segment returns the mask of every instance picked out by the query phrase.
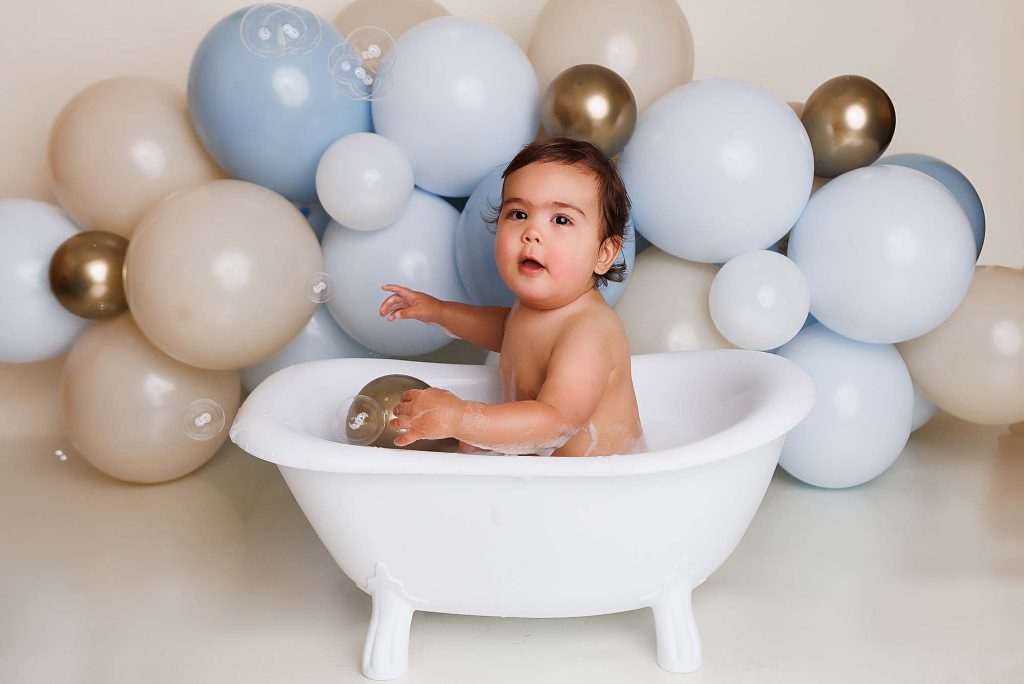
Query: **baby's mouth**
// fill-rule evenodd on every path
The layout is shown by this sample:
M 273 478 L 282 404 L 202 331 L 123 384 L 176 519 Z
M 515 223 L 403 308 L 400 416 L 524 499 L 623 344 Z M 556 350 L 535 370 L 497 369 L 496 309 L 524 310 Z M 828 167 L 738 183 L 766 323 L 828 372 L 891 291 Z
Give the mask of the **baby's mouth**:
M 525 257 L 519 260 L 519 268 L 524 271 L 530 273 L 535 273 L 544 270 L 544 266 L 539 261 L 532 257 Z

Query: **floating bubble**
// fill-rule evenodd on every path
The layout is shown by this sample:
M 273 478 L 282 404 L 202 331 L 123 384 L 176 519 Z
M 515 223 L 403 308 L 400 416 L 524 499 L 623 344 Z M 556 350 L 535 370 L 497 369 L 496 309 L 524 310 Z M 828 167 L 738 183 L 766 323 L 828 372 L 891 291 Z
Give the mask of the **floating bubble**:
M 66 454 L 60 449 L 58 449 L 54 452 L 61 462 L 66 462 L 68 458 Z
M 266 3 L 252 6 L 243 16 L 240 26 L 240 34 L 243 43 L 250 52 L 262 57 L 272 58 L 286 55 L 307 53 L 319 46 L 323 33 L 323 28 L 319 17 L 310 11 L 296 6 L 276 3 Z
M 319 303 L 323 303 L 329 300 L 334 293 L 335 289 L 334 281 L 331 275 L 325 272 L 314 272 L 306 279 L 305 288 L 307 295 L 313 301 Z
M 187 435 L 194 440 L 201 441 L 212 439 L 221 433 L 224 428 L 226 419 L 224 409 L 215 401 L 208 398 L 202 398 L 193 401 L 187 405 L 182 414 L 183 427 Z
M 364 395 L 355 395 L 341 401 L 333 414 L 332 423 L 336 439 L 342 443 L 363 446 L 373 443 L 382 433 L 386 425 L 387 415 L 382 406 L 374 398 Z
M 376 100 L 386 95 L 394 81 L 395 70 L 398 55 L 390 51 L 395 42 L 388 32 L 382 28 L 374 26 L 364 26 L 356 29 L 347 36 L 346 40 L 335 47 L 329 55 L 329 68 L 336 87 L 347 96 L 359 100 Z

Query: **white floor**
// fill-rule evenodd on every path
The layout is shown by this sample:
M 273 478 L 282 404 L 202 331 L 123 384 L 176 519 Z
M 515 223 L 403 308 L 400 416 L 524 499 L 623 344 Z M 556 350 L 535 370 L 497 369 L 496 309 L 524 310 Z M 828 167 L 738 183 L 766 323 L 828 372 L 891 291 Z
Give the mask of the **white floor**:
M 515 682 L 669 682 L 695 684 L 718 682 L 1024 682 L 1024 436 L 1001 428 L 972 426 L 942 414 L 916 434 L 896 464 L 877 480 L 852 490 L 830 491 L 803 485 L 779 469 L 747 534 L 725 565 L 694 593 L 694 607 L 703 642 L 704 666 L 694 675 L 671 675 L 655 666 L 653 621 L 649 610 L 577 619 L 503 619 L 416 613 L 412 629 L 408 683 Z M 359 664 L 371 603 L 340 571 L 318 541 L 274 467 L 227 445 L 212 461 L 191 476 L 160 486 L 133 486 L 110 480 L 76 457 L 63 462 L 54 456 L 55 437 L 0 442 L 0 682 L 151 683 L 174 682 L 361 682 Z

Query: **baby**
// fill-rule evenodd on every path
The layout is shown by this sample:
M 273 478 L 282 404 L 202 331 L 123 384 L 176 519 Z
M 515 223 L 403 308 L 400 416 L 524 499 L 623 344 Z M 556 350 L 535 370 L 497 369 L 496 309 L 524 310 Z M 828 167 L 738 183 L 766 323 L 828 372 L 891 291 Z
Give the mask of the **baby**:
M 504 170 L 502 201 L 497 209 L 495 259 L 500 276 L 516 296 L 512 307 L 481 307 L 446 301 L 397 285 L 381 286 L 390 293 L 378 311 L 389 319 L 414 319 L 443 327 L 449 333 L 482 348 L 499 352 L 503 404 L 490 404 L 463 400 L 444 389 L 408 390 L 395 407 L 391 426 L 406 430 L 394 441 L 398 447 L 422 439 L 457 438 L 462 452 L 476 448 L 504 453 L 565 456 L 598 456 L 646 451 L 632 380 L 628 340 L 620 320 L 596 288 L 610 280 L 622 282 L 626 266 L 615 263 L 622 244 L 630 203 L 624 186 L 613 164 L 592 144 L 564 138 L 538 140 L 522 149 Z

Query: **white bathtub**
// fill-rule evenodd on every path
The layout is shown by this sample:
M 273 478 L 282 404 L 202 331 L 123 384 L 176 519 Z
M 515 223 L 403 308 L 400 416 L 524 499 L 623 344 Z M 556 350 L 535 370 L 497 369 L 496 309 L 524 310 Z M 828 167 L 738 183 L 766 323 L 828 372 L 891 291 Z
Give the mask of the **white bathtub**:
M 229 436 L 248 453 L 277 464 L 295 498 L 325 546 L 347 576 L 372 597 L 372 613 L 362 661 L 363 675 L 376 680 L 394 679 L 407 671 L 410 622 L 415 610 L 487 616 L 562 617 L 595 615 L 651 607 L 655 618 L 658 666 L 671 672 L 689 672 L 701 667 L 701 649 L 690 601 L 691 592 L 724 562 L 739 542 L 759 506 L 777 463 L 784 436 L 812 410 L 815 388 L 809 376 L 786 358 L 766 353 L 731 349 L 663 353 L 633 356 L 633 378 L 649 450 L 641 454 L 575 458 L 457 454 L 353 446 L 332 441 L 331 417 L 338 403 L 372 379 L 388 373 L 406 373 L 471 400 L 500 401 L 497 367 L 378 359 L 338 359 L 300 364 L 279 371 L 260 384 L 239 409 Z

